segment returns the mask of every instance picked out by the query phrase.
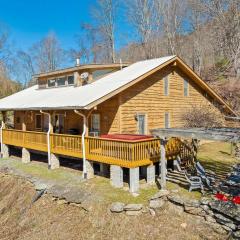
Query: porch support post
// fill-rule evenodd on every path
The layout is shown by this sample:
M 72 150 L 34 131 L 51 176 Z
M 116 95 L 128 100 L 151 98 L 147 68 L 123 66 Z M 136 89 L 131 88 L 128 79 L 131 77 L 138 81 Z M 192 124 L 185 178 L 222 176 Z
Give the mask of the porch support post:
M 115 165 L 110 165 L 110 173 L 111 185 L 117 188 L 122 188 L 123 186 L 123 171 L 122 167 Z
M 166 189 L 166 176 L 167 172 L 166 163 L 167 165 L 166 156 L 166 151 L 165 149 L 166 141 L 165 139 L 161 139 L 160 150 L 161 150 L 161 154 L 160 169 L 161 183 L 161 187 L 162 189 Z
M 30 155 L 30 151 L 28 149 L 24 148 L 22 148 L 22 163 L 30 163 L 31 159 Z
M 152 164 L 152 165 L 147 166 L 146 169 L 146 180 L 148 184 L 154 184 L 155 182 L 155 176 L 156 172 L 155 165 Z
M 129 182 L 130 192 L 133 193 L 138 193 L 139 189 L 139 167 L 135 167 L 137 168 L 130 168 L 129 171 Z

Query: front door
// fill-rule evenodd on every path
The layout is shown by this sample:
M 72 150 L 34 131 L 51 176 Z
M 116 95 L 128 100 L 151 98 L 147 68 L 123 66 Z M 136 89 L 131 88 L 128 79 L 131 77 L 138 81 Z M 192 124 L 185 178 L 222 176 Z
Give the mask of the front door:
M 138 117 L 138 133 L 141 135 L 145 135 L 146 133 L 146 118 L 144 114 L 139 114 Z

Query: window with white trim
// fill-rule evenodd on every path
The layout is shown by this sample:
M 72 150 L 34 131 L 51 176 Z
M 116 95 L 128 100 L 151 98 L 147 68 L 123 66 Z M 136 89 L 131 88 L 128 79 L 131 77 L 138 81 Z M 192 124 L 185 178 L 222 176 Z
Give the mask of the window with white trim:
M 169 112 L 165 112 L 164 118 L 164 122 L 165 128 L 170 128 L 170 116 Z
M 188 96 L 189 94 L 189 83 L 187 79 L 184 79 L 184 96 Z
M 91 132 L 100 132 L 100 114 L 92 114 L 91 117 Z
M 168 76 L 165 76 L 164 79 L 164 95 L 167 96 L 169 95 L 169 81 Z
M 57 86 L 65 86 L 66 84 L 66 77 L 61 77 L 57 79 Z

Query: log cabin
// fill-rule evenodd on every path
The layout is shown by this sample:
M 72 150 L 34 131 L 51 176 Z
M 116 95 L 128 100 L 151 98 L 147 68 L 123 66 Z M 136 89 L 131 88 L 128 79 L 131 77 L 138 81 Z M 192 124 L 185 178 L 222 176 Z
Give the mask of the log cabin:
M 178 128 L 186 126 L 182 115 L 190 109 L 198 105 L 207 107 L 213 110 L 226 126 L 237 124 L 230 119 L 237 116 L 236 112 L 185 63 L 178 56 L 168 56 L 162 58 L 140 61 L 133 64 L 100 64 L 76 65 L 75 67 L 34 75 L 38 84 L 0 100 L 0 110 L 5 117 L 7 111 L 14 111 L 14 129 L 8 129 L 3 120 L 1 131 L 1 151 L 3 156 L 8 156 L 9 146 L 22 147 L 23 162 L 30 162 L 30 152 L 34 150 L 48 153 L 48 163 L 50 168 L 55 168 L 59 166 L 59 156 L 69 156 L 83 159 L 83 175 L 90 178 L 93 174 L 93 163 L 99 163 L 101 171 L 105 171 L 110 166 L 111 179 L 114 186 L 122 186 L 123 179 L 122 168 L 129 168 L 130 184 L 130 191 L 133 192 L 139 189 L 135 179 L 139 179 L 139 167 L 144 167 L 149 174 L 146 178 L 149 182 L 153 181 L 154 164 L 159 162 L 159 141 L 150 136 L 151 129 L 160 128 Z M 182 143 L 174 138 L 167 148 L 167 154 L 170 160 L 178 154 Z

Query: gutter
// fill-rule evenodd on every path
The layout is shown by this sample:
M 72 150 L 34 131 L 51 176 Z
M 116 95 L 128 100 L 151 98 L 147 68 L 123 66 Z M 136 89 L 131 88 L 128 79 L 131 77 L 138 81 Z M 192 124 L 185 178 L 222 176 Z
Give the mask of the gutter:
M 4 125 L 5 125 L 3 121 L 2 120 L 1 129 L 0 127 L 1 141 L 1 157 L 0 155 L 1 159 L 3 155 L 3 131 Z
M 51 127 L 52 129 L 51 120 L 51 114 L 46 112 L 44 112 L 41 110 L 40 109 L 40 113 L 47 115 L 49 118 L 49 126 L 47 134 L 47 139 L 48 155 L 48 169 L 52 168 L 51 167 L 51 152 L 50 139 Z
M 83 178 L 86 179 L 87 179 L 86 161 L 86 157 L 85 144 L 86 128 L 87 122 L 87 117 L 83 114 L 78 111 L 79 110 L 74 110 L 75 113 L 80 116 L 83 117 L 84 122 L 83 125 L 83 131 L 81 136 L 82 144 L 83 161 Z

